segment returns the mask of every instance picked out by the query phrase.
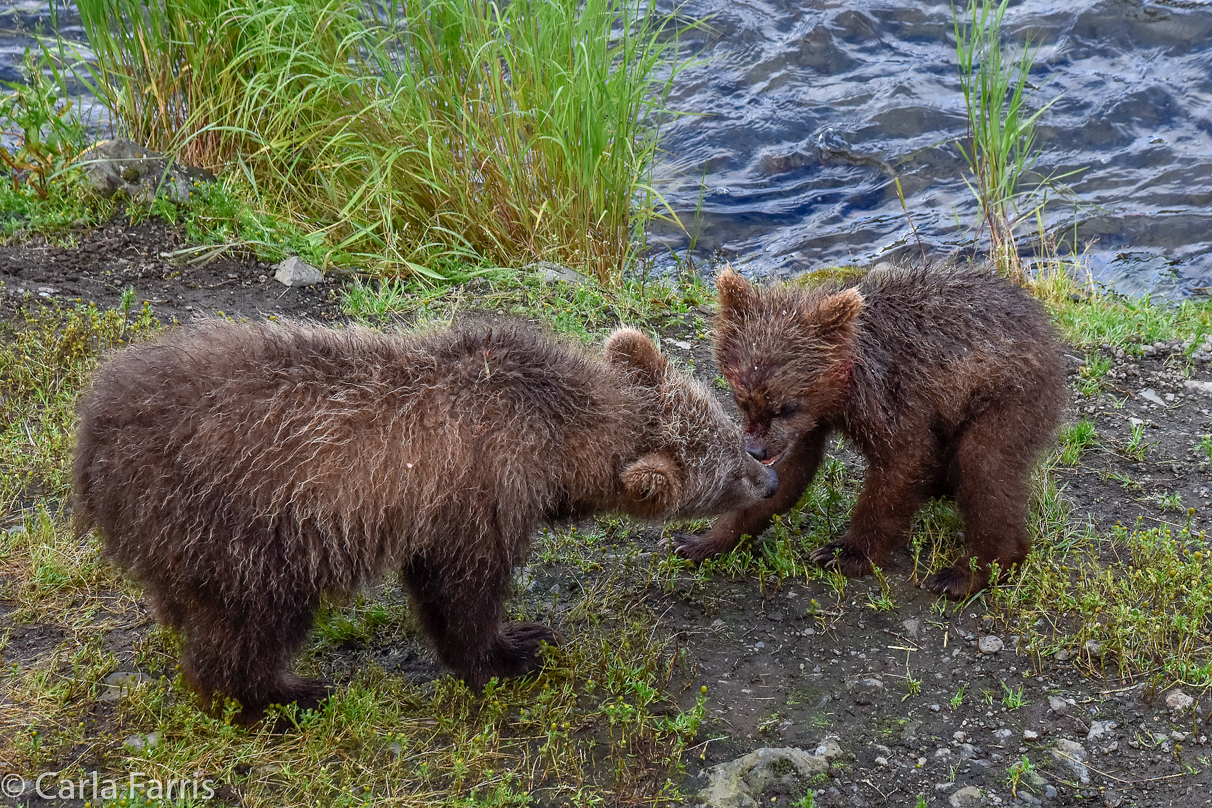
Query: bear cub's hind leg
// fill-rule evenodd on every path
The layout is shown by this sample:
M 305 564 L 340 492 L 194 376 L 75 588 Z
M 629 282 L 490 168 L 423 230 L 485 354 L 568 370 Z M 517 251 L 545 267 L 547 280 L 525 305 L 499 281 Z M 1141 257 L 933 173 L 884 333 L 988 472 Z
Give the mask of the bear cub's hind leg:
M 966 541 L 970 555 L 950 567 L 936 571 L 922 582 L 923 589 L 959 600 L 984 588 L 990 581 L 990 565 L 996 562 L 1002 575 L 1026 558 L 1031 546 L 1026 524 L 1030 489 L 1029 480 L 1033 457 L 1043 448 L 1044 440 L 1030 430 L 1018 430 L 1013 427 L 1020 422 L 1012 411 L 990 413 L 970 426 L 959 439 L 952 465 L 959 483 L 955 498 L 964 523 Z
M 290 661 L 307 636 L 318 600 L 314 595 L 292 602 L 232 603 L 195 602 L 189 605 L 182 656 L 182 667 L 186 681 L 206 701 L 212 702 L 218 694 L 230 695 L 239 701 L 243 709 L 238 718 L 239 723 L 250 725 L 262 719 L 269 705 L 296 704 L 299 710 L 317 709 L 331 691 L 331 685 L 325 681 L 298 677 L 288 671 Z

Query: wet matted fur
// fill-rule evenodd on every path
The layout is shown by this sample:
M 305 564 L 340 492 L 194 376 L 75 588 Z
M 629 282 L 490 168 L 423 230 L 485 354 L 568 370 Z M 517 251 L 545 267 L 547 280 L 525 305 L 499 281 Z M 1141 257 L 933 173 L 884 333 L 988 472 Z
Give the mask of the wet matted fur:
M 729 268 L 718 277 L 720 308 L 715 327 L 715 355 L 745 421 L 746 442 L 757 457 L 777 468 L 781 485 L 776 497 L 720 519 L 705 536 L 677 538 L 679 553 L 698 560 L 733 548 L 743 535 L 760 535 L 774 515 L 792 509 L 814 477 L 831 431 L 840 430 L 868 461 L 866 481 L 846 537 L 813 553 L 814 561 L 859 576 L 886 562 L 892 550 L 906 540 L 914 515 L 928 497 L 945 493 L 956 497 L 972 557 L 928 577 L 925 588 L 959 598 L 985 586 L 991 561 L 1004 570 L 1025 558 L 1030 544 L 1026 523 L 1031 468 L 1052 439 L 1063 409 L 1065 392 L 1061 345 L 1042 306 L 1027 293 L 982 267 L 892 267 L 868 273 L 854 288 L 835 283 L 809 289 L 785 284 L 758 291 Z
M 739 428 L 704 388 L 671 368 L 648 337 L 629 329 L 614 333 L 602 359 L 552 339 L 527 324 L 503 320 L 407 334 L 288 325 L 244 325 L 215 321 L 183 327 L 154 343 L 127 349 L 100 367 L 82 404 L 74 476 L 78 524 L 101 531 L 107 556 L 140 580 L 156 619 L 182 633 L 184 677 L 203 697 L 234 696 L 253 721 L 272 703 L 314 704 L 326 693 L 326 685 L 288 674 L 290 660 L 305 639 L 322 593 L 349 594 L 389 570 L 398 570 L 441 661 L 474 686 L 539 667 L 539 642 L 557 639 L 546 625 L 498 622 L 512 568 L 525 556 L 536 528 L 609 510 L 648 519 L 695 517 L 747 507 L 775 491 L 775 475 L 745 453 Z

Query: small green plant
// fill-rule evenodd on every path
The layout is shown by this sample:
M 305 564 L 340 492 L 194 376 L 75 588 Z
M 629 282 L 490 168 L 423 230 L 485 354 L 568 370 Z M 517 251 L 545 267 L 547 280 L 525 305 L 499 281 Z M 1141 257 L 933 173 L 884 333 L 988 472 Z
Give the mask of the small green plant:
M 881 568 L 875 566 L 872 571 L 879 586 L 879 592 L 868 591 L 868 607 L 878 612 L 895 611 L 896 604 L 892 596 L 891 587 Z
M 906 682 L 907 692 L 902 698 L 902 703 L 912 697 L 920 695 L 922 686 L 922 680 L 914 678 L 908 667 L 906 667 Z
M 794 808 L 817 808 L 817 803 L 815 797 L 815 792 L 810 791 L 793 803 Z
M 1151 495 L 1148 499 L 1157 505 L 1157 507 L 1164 511 L 1184 511 L 1181 493 L 1175 490 L 1174 492 L 1162 493 Z
M 957 709 L 963 704 L 966 693 L 967 685 L 961 685 L 957 692 L 950 700 L 950 704 L 953 709 Z
M 1071 466 L 1078 463 L 1083 453 L 1094 444 L 1097 437 L 1094 422 L 1084 416 L 1081 420 L 1064 428 L 1061 433 L 1060 440 L 1061 448 L 1059 459 L 1062 464 Z
M 1025 697 L 1023 686 L 1011 689 L 1004 681 L 1001 684 L 1004 692 L 1002 702 L 1007 710 L 1012 711 L 1016 710 L 1024 706 L 1028 703 Z
M 1130 439 L 1122 445 L 1121 454 L 1128 459 L 1138 462 L 1143 462 L 1150 444 L 1144 439 L 1145 427 L 1143 424 L 1133 424 Z
M 1197 449 L 1203 453 L 1206 459 L 1212 460 L 1212 435 L 1205 434 L 1197 445 Z
M 1079 371 L 1079 389 L 1084 395 L 1091 396 L 1098 394 L 1102 388 L 1102 381 L 1113 366 L 1112 360 L 1108 357 L 1103 357 L 1097 354 L 1089 354 Z
M 0 132 L 16 137 L 18 144 L 15 153 L 0 145 L 0 163 L 11 169 L 14 188 L 19 182 L 19 177 L 26 176 L 26 181 L 43 200 L 48 198 L 48 184 L 54 175 L 65 168 L 86 143 L 86 130 L 67 95 L 65 70 L 40 46 L 35 57 L 34 49 L 26 48 L 22 64 L 26 82 L 0 82 L 9 91 L 0 95 Z
M 1033 772 L 1035 768 L 1026 754 L 1023 754 L 1020 759 L 1009 766 L 1007 770 L 1007 783 L 1011 787 L 1012 795 L 1017 799 L 1017 789 L 1023 777 Z
M 915 806 L 915 808 L 928 808 L 928 805 L 925 796 L 922 794 L 918 794 Z

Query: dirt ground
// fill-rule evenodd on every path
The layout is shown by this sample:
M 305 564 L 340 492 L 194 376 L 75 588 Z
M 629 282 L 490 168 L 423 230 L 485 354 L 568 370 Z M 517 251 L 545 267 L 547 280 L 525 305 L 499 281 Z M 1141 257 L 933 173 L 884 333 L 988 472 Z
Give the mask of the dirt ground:
M 1211 731 L 1206 722 L 1212 696 L 1192 691 L 1190 705 L 1141 681 L 1124 681 L 1086 654 L 1068 658 L 1016 655 L 1016 640 L 979 600 L 962 609 L 945 606 L 912 585 L 913 560 L 906 549 L 886 571 L 895 608 L 879 612 L 868 605 L 879 588 L 870 580 L 850 582 L 843 598 L 819 579 L 760 586 L 752 579 L 681 580 L 669 591 L 651 591 L 649 598 L 688 655 L 681 699 L 687 708 L 705 686 L 709 710 L 689 762 L 688 795 L 707 783 L 709 767 L 762 747 L 799 747 L 812 751 L 830 735 L 837 739 L 830 774 L 814 784 L 816 806 L 868 806 L 928 804 L 1190 806 L 1212 804 Z M 253 318 L 284 316 L 329 320 L 341 318 L 336 284 L 292 290 L 274 282 L 272 267 L 243 256 L 224 256 L 204 266 L 175 266 L 161 254 L 182 247 L 179 236 L 154 220 L 133 228 L 117 226 L 78 234 L 79 246 L 65 248 L 39 243 L 0 247 L 0 279 L 9 305 L 29 305 L 27 296 L 115 305 L 127 285 L 166 322 L 224 313 Z M 1113 363 L 1109 384 L 1095 397 L 1074 396 L 1071 415 L 1092 417 L 1103 447 L 1129 442 L 1135 418 L 1149 446 L 1141 463 L 1107 449 L 1095 449 L 1077 466 L 1056 471 L 1075 519 L 1091 519 L 1097 525 L 1178 523 L 1183 519 L 1157 504 L 1177 492 L 1197 531 L 1212 525 L 1208 461 L 1192 451 L 1197 438 L 1212 431 L 1212 393 L 1184 386 L 1171 345 L 1137 361 L 1103 348 Z M 671 354 L 694 360 L 695 372 L 711 383 L 715 375 L 704 334 L 692 315 L 668 325 L 664 347 Z M 441 676 L 426 648 L 356 648 L 347 664 L 369 659 L 404 676 Z M 541 600 L 552 591 L 574 592 L 592 583 L 577 567 L 533 564 L 523 598 Z M 8 626 L 0 614 L 0 629 L 13 631 L 4 659 L 58 642 L 33 626 Z M 790 806 L 803 796 L 776 785 L 762 795 L 763 805 Z M 638 532 L 640 554 L 661 553 L 658 530 Z M 1012 785 L 1009 768 L 1025 754 L 1037 767 Z M 861 462 L 843 450 L 849 477 L 859 480 Z M 966 785 L 980 787 L 986 802 L 964 802 Z M 1203 362 L 1192 378 L 1212 382 L 1212 368 Z M 1072 372 L 1087 358 L 1074 352 Z

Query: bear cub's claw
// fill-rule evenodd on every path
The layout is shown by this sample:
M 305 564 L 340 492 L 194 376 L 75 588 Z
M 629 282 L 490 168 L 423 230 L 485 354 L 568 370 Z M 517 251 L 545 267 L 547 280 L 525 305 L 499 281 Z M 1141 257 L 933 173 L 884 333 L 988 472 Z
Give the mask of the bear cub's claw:
M 285 714 L 278 715 L 270 731 L 280 734 L 297 728 L 297 721 L 305 710 L 319 711 L 323 703 L 337 688 L 333 683 L 320 679 L 307 679 L 288 674 L 283 679 L 277 691 L 264 707 L 245 707 L 237 718 L 238 723 L 248 727 L 258 723 L 266 717 L 268 707 L 274 705 L 282 706 L 295 705 L 294 720 Z
M 961 600 L 983 589 L 988 584 L 988 575 L 972 571 L 967 565 L 955 565 L 940 570 L 926 577 L 921 584 L 921 588 L 932 593 L 957 600 Z
M 864 553 L 848 545 L 841 543 L 831 543 L 823 546 L 813 551 L 810 555 L 810 561 L 821 568 L 840 571 L 847 577 L 860 577 L 872 573 L 872 564 Z
M 504 677 L 520 676 L 538 669 L 542 666 L 539 646 L 544 642 L 552 646 L 559 645 L 560 636 L 550 627 L 540 623 L 512 622 L 501 626 L 495 657 L 498 669 L 495 674 Z
M 672 549 L 674 554 L 693 562 L 698 563 L 727 551 L 731 547 L 721 547 L 708 536 L 698 536 L 681 532 L 675 532 L 672 536 L 662 539 L 660 543 L 662 547 Z

